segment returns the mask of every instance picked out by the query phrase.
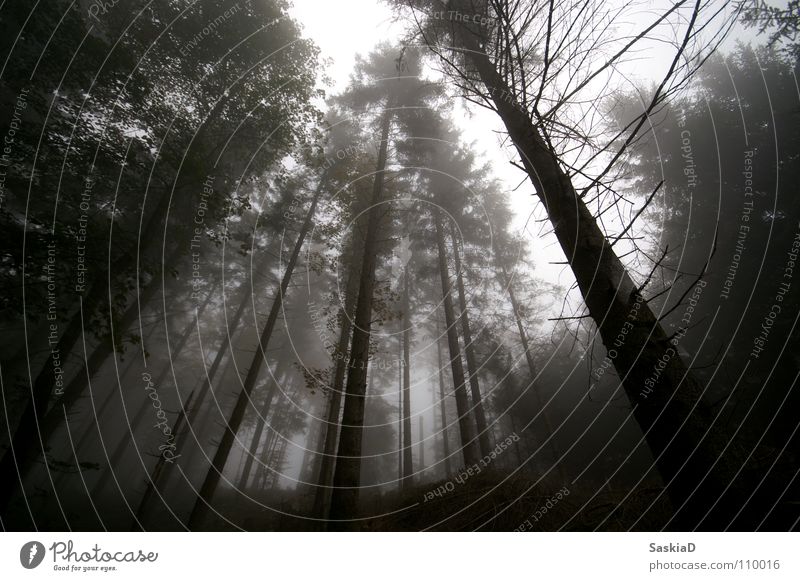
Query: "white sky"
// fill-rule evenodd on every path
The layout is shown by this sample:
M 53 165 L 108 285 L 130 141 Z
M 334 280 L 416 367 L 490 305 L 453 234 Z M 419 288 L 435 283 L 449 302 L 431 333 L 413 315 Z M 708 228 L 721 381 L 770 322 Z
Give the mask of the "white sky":
M 320 48 L 324 57 L 332 58 L 332 62 L 327 69 L 328 75 L 335 83 L 328 91 L 335 92 L 345 88 L 357 54 L 366 54 L 379 42 L 399 39 L 405 28 L 404 22 L 393 22 L 392 13 L 386 4 L 378 0 L 294 0 L 293 16 L 303 25 L 304 31 Z M 495 114 L 472 107 L 472 117 L 467 119 L 467 112 L 457 116 L 466 120 L 460 125 L 466 142 L 476 142 L 478 148 L 492 164 L 496 175 L 504 181 L 509 190 L 516 187 L 524 176 L 512 167 L 499 149 L 499 136 L 494 132 L 502 130 L 500 122 Z M 518 214 L 520 228 L 534 207 L 531 187 L 526 183 L 520 190 L 512 194 L 512 203 Z
M 332 60 L 327 69 L 327 75 L 335 82 L 327 91 L 334 93 L 346 87 L 357 53 L 366 54 L 379 42 L 397 40 L 404 30 L 404 22 L 393 22 L 392 13 L 386 4 L 380 0 L 294 0 L 293 16 L 303 25 L 305 35 L 315 41 L 324 56 Z M 517 216 L 514 227 L 521 229 L 527 224 L 526 236 L 532 246 L 538 278 L 566 286 L 575 281 L 567 267 L 548 263 L 563 261 L 563 256 L 553 236 L 540 238 L 540 232 L 550 227 L 528 219 L 536 208 L 541 209 L 534 196 L 532 187 L 521 172 L 510 165 L 508 149 L 501 146 L 502 125 L 496 114 L 470 105 L 468 114 L 465 103 L 459 103 L 455 115 L 466 142 L 474 142 L 478 151 L 491 163 L 494 173 L 503 182 Z M 673 55 L 673 50 L 661 51 L 647 49 L 639 61 L 632 64 L 624 73 L 627 78 L 641 80 L 666 69 Z M 729 38 L 728 47 L 737 39 L 751 38 L 752 32 L 739 30 Z M 641 13 L 647 22 L 652 22 L 652 14 Z M 543 213 L 537 211 L 537 216 L 541 218 Z
M 354 64 L 356 53 L 366 54 L 380 41 L 396 39 L 403 31 L 403 23 L 392 23 L 389 7 L 379 0 L 293 0 L 294 6 L 290 13 L 304 26 L 305 35 L 313 39 L 323 52 L 323 56 L 332 58 L 333 62 L 328 69 L 328 74 L 336 83 L 331 90 L 335 92 L 345 87 Z

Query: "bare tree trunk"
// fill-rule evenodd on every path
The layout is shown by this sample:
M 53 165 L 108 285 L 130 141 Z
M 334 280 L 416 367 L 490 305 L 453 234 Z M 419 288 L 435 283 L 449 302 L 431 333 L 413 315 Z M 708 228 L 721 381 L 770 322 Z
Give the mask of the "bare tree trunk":
M 193 398 L 193 402 L 186 412 L 186 429 L 179 434 L 176 445 L 177 449 L 182 450 L 190 433 L 199 433 L 207 418 L 209 407 L 203 419 L 198 421 L 198 417 L 203 407 L 205 399 L 225 357 L 231 344 L 232 336 L 236 334 L 243 313 L 250 299 L 252 291 L 252 285 L 246 284 L 243 294 L 236 312 L 226 329 L 223 340 L 216 352 L 213 362 L 192 392 L 198 395 Z M 198 445 L 190 447 L 187 453 L 181 455 L 181 464 L 185 466 L 193 466 L 192 460 L 200 445 L 198 440 Z M 172 465 L 178 461 L 165 466 L 160 475 L 161 480 L 170 478 Z M 200 356 L 205 358 L 205 352 Z
M 189 519 L 189 528 L 193 530 L 199 526 L 208 510 L 236 436 L 244 416 L 251 394 L 259 375 L 261 367 L 265 358 L 270 340 L 279 316 L 284 296 L 287 290 L 300 253 L 306 237 L 311 228 L 315 211 L 326 181 L 326 175 L 322 175 L 312 202 L 298 236 L 283 277 L 275 295 L 264 329 L 260 337 L 259 344 L 240 393 L 225 428 L 221 441 L 205 479 L 201 487 L 199 495 Z
M 354 231 L 353 238 L 352 257 L 353 261 L 348 275 L 344 308 L 340 313 L 341 324 L 340 335 L 335 354 L 336 362 L 327 417 L 323 455 L 321 460 L 318 484 L 315 493 L 313 512 L 316 518 L 324 519 L 327 515 L 335 462 L 335 457 L 338 441 L 342 398 L 345 388 L 344 384 L 348 358 L 348 346 L 351 336 L 353 310 L 355 305 L 360 270 L 357 266 L 362 254 L 362 247 Z
M 388 103 L 383 113 L 381 138 L 364 245 L 350 354 L 350 362 L 345 393 L 345 400 L 331 498 L 331 519 L 338 520 L 352 518 L 356 515 L 358 507 L 358 488 L 360 480 L 361 456 L 366 385 L 372 318 L 372 308 L 375 282 L 376 254 L 381 210 L 379 204 L 382 198 L 389 136 L 392 118 L 392 108 Z M 333 525 L 347 529 L 350 525 L 344 521 Z
M 280 399 L 276 405 L 272 407 L 269 419 L 265 415 L 265 424 L 268 428 L 264 441 L 256 455 L 260 460 L 257 464 L 253 480 L 253 487 L 262 489 L 265 488 L 269 474 L 267 469 L 271 452 L 274 449 L 278 435 L 283 428 L 286 418 L 282 415 L 286 411 Z M 294 376 L 290 374 L 286 374 L 284 380 L 286 393 L 296 393 Z M 292 394 L 287 397 L 291 398 Z
M 398 365 L 398 380 L 397 384 L 398 402 L 397 440 L 398 447 L 397 464 L 397 480 L 399 489 L 402 491 L 403 477 L 403 391 L 402 387 L 403 377 L 403 369 Z M 403 358 L 403 342 L 402 333 L 398 333 L 398 348 L 397 359 L 399 363 Z
M 225 354 L 230 350 L 232 336 L 236 334 L 245 309 L 252 295 L 252 284 L 245 283 L 245 289 L 243 295 L 236 312 L 226 330 L 225 336 L 222 343 L 217 351 L 211 366 L 202 382 L 195 403 L 187 414 L 187 426 L 193 426 L 201 409 Z
M 402 387 L 403 401 L 403 470 L 402 489 L 408 489 L 413 483 L 413 461 L 412 454 L 410 398 L 410 352 L 411 332 L 409 278 L 408 266 L 406 266 L 404 277 L 403 306 L 403 353 L 402 368 L 403 383 Z
M 97 418 L 104 417 L 106 411 L 116 395 L 120 394 L 120 391 L 112 387 L 95 414 L 92 415 L 92 420 L 90 425 L 84 432 L 76 444 L 75 449 L 76 453 L 79 452 L 86 443 L 92 436 L 99 437 L 100 433 Z M 135 357 L 131 357 L 121 376 L 121 380 L 124 385 L 126 378 L 134 367 Z M 157 327 L 154 323 L 144 340 L 149 341 L 152 337 Z
M 442 290 L 451 367 L 453 379 L 463 458 L 466 468 L 476 464 L 479 459 L 474 427 L 465 385 L 465 380 L 451 292 L 451 287 L 443 228 L 439 212 L 437 208 L 434 218 L 438 250 L 438 259 Z
M 424 439 L 424 416 L 420 415 L 419 418 L 419 450 L 418 454 L 419 458 L 419 466 L 418 470 L 420 477 L 425 469 Z
M 477 71 L 522 159 L 525 168 L 545 207 L 557 238 L 571 266 L 589 312 L 598 327 L 600 336 L 609 353 L 633 408 L 634 415 L 656 460 L 658 468 L 676 507 L 687 503 L 681 513 L 682 527 L 693 528 L 705 518 L 709 500 L 716 500 L 730 480 L 724 475 L 708 475 L 708 470 L 718 459 L 719 444 L 705 435 L 714 415 L 702 396 L 703 390 L 681 358 L 674 344 L 642 296 L 561 165 L 557 154 L 551 150 L 540 131 L 512 97 L 514 93 L 505 83 L 480 45 L 466 33 L 463 38 L 466 55 Z M 644 388 L 652 384 L 649 394 Z
M 524 350 L 527 363 L 531 377 L 536 377 L 537 373 L 535 362 L 533 358 L 526 331 L 523 325 L 520 313 L 520 308 L 513 289 L 512 282 L 506 271 L 505 266 L 501 265 L 503 276 L 502 285 L 508 292 L 520 338 L 520 340 Z
M 461 262 L 457 239 L 454 230 L 450 229 L 454 258 L 454 264 L 456 271 L 456 279 L 461 313 L 460 318 L 462 329 L 467 366 L 467 372 L 469 376 L 470 389 L 478 434 L 478 440 L 482 456 L 488 456 L 492 449 L 489 437 L 489 431 L 478 379 L 478 367 L 474 351 L 474 347 L 470 325 L 466 296 L 463 279 Z

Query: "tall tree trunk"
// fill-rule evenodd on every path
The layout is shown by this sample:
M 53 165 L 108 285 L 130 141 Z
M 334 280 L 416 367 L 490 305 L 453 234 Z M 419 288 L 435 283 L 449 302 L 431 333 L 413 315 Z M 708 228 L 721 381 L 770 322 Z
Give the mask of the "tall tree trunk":
M 472 403 L 478 434 L 478 440 L 482 456 L 488 456 L 492 449 L 489 437 L 489 431 L 478 378 L 478 367 L 474 351 L 474 347 L 469 320 L 468 308 L 462 272 L 462 268 L 458 243 L 454 230 L 450 228 L 453 251 L 457 286 L 461 313 L 460 318 L 463 336 Z
M 387 103 L 383 114 L 380 146 L 374 180 L 363 252 L 350 353 L 350 361 L 345 394 L 344 408 L 333 481 L 330 516 L 332 520 L 341 520 L 355 517 L 358 507 L 358 489 L 360 480 L 361 458 L 367 370 L 368 366 L 378 237 L 381 209 L 379 205 L 382 199 L 390 128 L 392 119 L 391 103 Z M 345 522 L 333 523 L 333 527 L 348 528 L 352 526 Z
M 255 430 L 238 485 L 239 490 L 243 490 L 246 488 L 253 462 L 263 433 L 265 422 L 277 390 L 276 380 L 283 375 L 287 359 L 281 358 L 276 366 L 274 379 L 270 378 L 268 382 L 268 387 L 265 394 L 265 399 L 257 419 L 257 422 Z
M 291 379 L 291 375 L 287 375 L 286 397 L 278 402 L 272 413 L 269 424 L 269 432 L 259 455 L 261 460 L 258 464 L 254 480 L 254 487 L 265 488 L 270 480 L 277 483 L 279 466 L 277 468 L 272 465 L 276 449 L 285 448 L 288 437 L 280 435 L 289 425 L 290 421 L 289 414 L 291 410 L 291 402 L 298 390 L 295 386 L 295 381 Z M 259 481 L 263 483 L 259 486 Z M 268 466 L 272 469 L 267 470 Z
M 105 416 L 106 411 L 114 399 L 114 396 L 121 394 L 120 390 L 112 387 L 97 410 L 92 416 L 90 425 L 81 436 L 74 448 L 77 454 L 91 437 L 100 437 L 99 425 L 96 420 Z M 131 357 L 120 378 L 123 384 L 126 383 L 126 379 L 135 365 L 136 357 Z M 157 324 L 153 324 L 147 335 L 143 340 L 146 342 L 150 340 L 158 326 Z
M 301 470 L 301 476 L 302 484 L 297 484 L 296 490 L 302 486 L 304 494 L 311 490 L 316 491 L 316 487 L 315 483 L 318 483 L 325 442 L 325 425 L 321 422 L 313 422 L 309 428 L 309 432 L 306 449 L 303 455 L 303 466 Z M 323 414 L 327 418 L 330 405 L 330 398 L 325 403 Z
M 399 488 L 402 492 L 403 474 L 403 398 L 403 391 L 402 387 L 403 377 L 403 371 L 401 367 L 398 367 L 398 408 L 398 417 L 397 430 L 398 438 L 397 479 Z M 402 332 L 398 336 L 398 361 L 402 361 L 403 357 L 403 345 Z
M 411 333 L 409 277 L 408 266 L 406 265 L 404 276 L 403 305 L 403 355 L 402 366 L 403 384 L 402 388 L 403 398 L 403 470 L 402 489 L 408 489 L 413 483 L 413 465 L 411 431 L 410 372 L 410 351 Z
M 211 365 L 193 391 L 196 395 L 191 406 L 187 406 L 186 419 L 186 429 L 178 435 L 176 446 L 177 450 L 184 450 L 186 441 L 190 433 L 199 433 L 206 420 L 210 406 L 207 407 L 205 416 L 198 421 L 198 417 L 204 406 L 205 400 L 231 344 L 232 338 L 237 332 L 241 318 L 252 294 L 252 284 L 245 284 L 243 294 L 236 311 L 225 330 L 223 341 L 217 350 Z M 193 457 L 200 446 L 198 437 L 198 446 L 191 446 L 187 453 L 181 455 L 181 466 L 193 466 Z M 162 480 L 167 479 L 172 472 L 171 468 L 177 461 L 164 466 L 159 476 Z M 205 353 L 201 353 L 201 357 L 205 358 Z M 206 369 L 205 364 L 202 369 Z
M 462 39 L 466 55 L 478 73 L 522 159 L 525 169 L 546 209 L 561 247 L 570 264 L 590 314 L 598 326 L 600 336 L 607 350 L 615 354 L 612 360 L 627 395 L 633 406 L 633 413 L 647 441 L 674 505 L 684 507 L 680 515 L 682 527 L 694 528 L 705 518 L 710 501 L 716 501 L 730 480 L 726 474 L 708 474 L 709 468 L 719 460 L 719 436 L 706 433 L 714 415 L 702 396 L 703 390 L 684 363 L 671 340 L 635 285 L 561 165 L 557 154 L 548 146 L 544 136 L 513 97 L 514 91 L 506 85 L 480 44 L 467 32 Z M 644 388 L 653 384 L 649 394 Z M 706 520 L 706 526 L 715 526 Z
M 526 331 L 523 325 L 521 317 L 519 304 L 516 299 L 511 280 L 507 273 L 505 266 L 501 265 L 502 272 L 503 276 L 502 285 L 508 292 L 520 338 L 520 340 L 524 350 L 529 372 L 532 378 L 536 376 L 537 372 Z
M 520 307 L 513 289 L 512 281 L 507 272 L 505 265 L 501 264 L 501 270 L 503 278 L 502 283 L 503 287 L 507 289 L 518 331 L 521 343 L 525 352 L 526 359 L 530 375 L 530 387 L 533 391 L 536 404 L 541 411 L 540 411 L 545 429 L 550 436 L 550 451 L 552 455 L 552 462 L 558 466 L 557 470 L 562 479 L 566 479 L 566 475 L 562 466 L 558 463 L 560 456 L 555 440 L 553 428 L 545 409 L 536 383 L 537 370 L 527 335 L 520 312 Z
M 354 231 L 353 235 L 352 262 L 345 291 L 344 307 L 340 313 L 341 326 L 339 339 L 335 353 L 336 363 L 331 390 L 330 403 L 326 420 L 325 442 L 320 467 L 318 485 L 315 492 L 313 512 L 316 518 L 325 519 L 327 515 L 335 462 L 335 457 L 338 441 L 342 398 L 345 388 L 344 384 L 348 358 L 348 346 L 351 336 L 353 311 L 355 304 L 360 272 L 359 266 L 362 255 L 362 245 Z
M 419 450 L 418 454 L 419 458 L 419 466 L 418 471 L 420 474 L 420 479 L 425 467 L 424 442 L 424 416 L 420 415 L 419 418 Z
M 274 297 L 271 308 L 254 357 L 243 384 L 243 388 L 238 397 L 224 430 L 223 436 L 201 488 L 200 492 L 189 519 L 189 528 L 193 530 L 199 526 L 208 510 L 242 421 L 253 389 L 257 380 L 266 355 L 269 343 L 280 313 L 284 298 L 305 239 L 311 228 L 317 205 L 327 179 L 326 173 L 320 179 L 312 202 L 299 233 L 283 277 Z
M 469 467 L 477 463 L 479 459 L 474 427 L 465 385 L 465 381 L 452 298 L 451 287 L 444 234 L 440 214 L 437 208 L 434 217 L 438 250 L 438 264 L 440 273 L 445 316 L 445 321 L 458 417 L 462 453 L 465 466 Z
M 437 315 L 437 328 L 436 335 L 439 389 L 440 409 L 442 429 L 443 450 L 445 461 L 446 476 L 450 477 L 452 473 L 449 444 L 447 429 L 446 400 L 445 396 L 444 363 L 442 355 L 441 341 L 440 334 L 441 336 L 439 319 Z

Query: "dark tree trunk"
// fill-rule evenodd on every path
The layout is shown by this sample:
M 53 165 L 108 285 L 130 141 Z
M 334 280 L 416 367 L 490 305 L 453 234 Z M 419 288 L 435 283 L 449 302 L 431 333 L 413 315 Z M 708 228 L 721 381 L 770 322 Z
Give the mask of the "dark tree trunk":
M 234 407 L 228 420 L 220 443 L 202 486 L 198 497 L 189 519 L 189 529 L 196 530 L 207 512 L 223 471 L 242 421 L 268 349 L 269 343 L 280 313 L 284 298 L 306 237 L 311 228 L 315 211 L 327 177 L 323 175 L 320 180 L 312 202 L 299 233 L 283 277 L 274 297 L 271 308 L 254 357 Z
M 398 408 L 398 419 L 397 428 L 398 440 L 397 477 L 398 486 L 402 491 L 403 475 L 403 396 L 403 391 L 402 387 L 403 377 L 403 371 L 401 367 L 398 367 Z M 401 361 L 403 357 L 403 344 L 402 333 L 398 333 L 398 361 Z
M 231 320 L 222 343 L 217 351 L 211 366 L 202 382 L 195 403 L 187 413 L 187 426 L 194 426 L 217 372 L 226 353 L 229 351 L 233 335 L 237 332 L 243 314 L 252 295 L 252 284 L 246 284 L 243 295 L 236 312 Z
M 421 477 L 422 473 L 425 469 L 424 441 L 424 416 L 420 415 L 419 418 L 419 450 L 418 454 L 419 458 L 419 466 L 418 471 Z
M 508 292 L 521 343 L 522 344 L 530 374 L 530 381 L 529 385 L 534 394 L 536 404 L 541 411 L 542 420 L 545 428 L 546 433 L 550 436 L 554 436 L 553 428 L 542 402 L 539 392 L 536 380 L 537 373 L 535 364 L 526 331 L 523 324 L 520 312 L 520 307 L 513 289 L 512 281 L 508 274 L 504 265 L 501 265 L 503 279 L 502 283 Z M 550 437 L 550 451 L 552 455 L 552 462 L 559 467 L 557 469 L 562 479 L 566 478 L 563 468 L 558 463 L 560 456 L 554 437 Z
M 94 349 L 84 365 L 66 386 L 60 399 L 46 414 L 40 425 L 39 431 L 44 442 L 48 441 L 59 427 L 64 423 L 64 419 L 85 392 L 89 384 L 105 363 L 116 351 L 113 337 L 109 334 L 102 338 Z M 149 284 L 143 285 L 136 301 L 129 305 L 122 317 L 118 327 L 121 334 L 132 327 L 137 322 L 140 312 L 139 306 L 147 304 L 155 295 L 160 287 L 152 279 Z M 180 248 L 176 248 L 167 259 L 167 264 L 172 264 L 181 253 Z M 185 343 L 185 340 L 176 351 L 178 353 Z M 164 376 L 167 370 L 165 367 Z
M 413 485 L 413 465 L 411 431 L 410 372 L 410 352 L 411 332 L 409 278 L 408 267 L 406 266 L 404 277 L 403 304 L 403 350 L 402 369 L 403 383 L 402 387 L 403 399 L 403 471 L 402 488 L 407 489 Z
M 703 389 L 686 366 L 659 321 L 641 295 L 560 163 L 558 156 L 548 145 L 540 130 L 510 95 L 514 94 L 503 81 L 488 56 L 475 39 L 467 33 L 462 36 L 467 55 L 489 93 L 510 137 L 520 154 L 525 168 L 546 210 L 562 249 L 570 264 L 590 314 L 596 323 L 604 345 L 617 356 L 611 358 L 633 408 L 634 415 L 656 460 L 656 464 L 676 508 L 685 505 L 680 515 L 682 528 L 697 527 L 705 517 L 709 506 L 716 500 L 731 480 L 726 474 L 708 474 L 708 470 L 719 458 L 720 436 L 706 433 L 714 415 L 703 398 Z M 703 526 L 714 528 L 714 524 L 707 520 Z M 644 388 L 654 382 L 649 394 Z M 656 379 L 655 369 L 662 370 Z
M 445 463 L 446 474 L 449 478 L 452 474 L 447 423 L 444 372 L 444 364 L 442 355 L 439 318 L 437 316 L 437 334 L 436 339 L 437 347 L 438 377 L 439 387 L 440 409 L 442 428 L 442 440 Z
M 479 459 L 474 427 L 467 394 L 452 298 L 450 279 L 443 228 L 438 209 L 434 217 L 438 250 L 438 264 L 440 273 L 445 315 L 445 321 L 458 418 L 463 458 L 466 467 L 470 467 L 477 463 Z
M 246 488 L 253 462 L 257 452 L 264 428 L 265 422 L 277 390 L 276 380 L 283 375 L 283 373 L 287 359 L 281 358 L 276 366 L 275 375 L 275 381 L 271 377 L 268 381 L 268 387 L 265 394 L 265 399 L 257 419 L 256 427 L 249 450 L 246 457 L 238 485 L 239 490 L 243 490 Z
M 330 518 L 341 522 L 332 523 L 334 527 L 350 528 L 350 524 L 342 519 L 354 518 L 358 508 L 358 490 L 360 479 L 361 455 L 366 385 L 372 317 L 372 308 L 375 282 L 376 256 L 381 209 L 379 204 L 382 199 L 390 128 L 392 119 L 392 107 L 388 103 L 383 113 L 381 139 L 372 193 L 362 259 L 351 346 L 341 431 L 339 439 L 331 500 Z
M 318 484 L 315 493 L 313 513 L 316 518 L 323 519 L 327 517 L 339 432 L 342 396 L 345 388 L 344 384 L 348 358 L 348 346 L 351 336 L 353 310 L 355 305 L 360 270 L 359 265 L 362 254 L 362 246 L 354 231 L 353 236 L 352 263 L 348 276 L 348 281 L 345 290 L 344 307 L 340 315 L 341 324 L 340 335 L 335 354 L 336 362 L 327 417 L 323 455 L 321 459 Z
M 90 425 L 83 433 L 75 446 L 76 453 L 80 451 L 87 442 L 93 437 L 100 438 L 100 432 L 99 425 L 96 420 L 105 416 L 106 411 L 116 395 L 120 395 L 122 391 L 112 386 L 97 411 L 92 416 Z M 126 379 L 134 367 L 135 357 L 131 357 L 121 377 L 122 384 L 126 384 Z M 144 341 L 149 341 L 153 335 L 158 326 L 157 324 L 153 324 Z
M 478 379 L 478 369 L 470 325 L 459 250 L 455 232 L 450 229 L 456 273 L 456 279 L 461 313 L 460 318 L 464 342 L 464 348 L 467 365 L 467 372 L 469 376 L 470 389 L 478 434 L 478 440 L 482 456 L 488 456 L 492 449 L 489 437 L 489 432 Z

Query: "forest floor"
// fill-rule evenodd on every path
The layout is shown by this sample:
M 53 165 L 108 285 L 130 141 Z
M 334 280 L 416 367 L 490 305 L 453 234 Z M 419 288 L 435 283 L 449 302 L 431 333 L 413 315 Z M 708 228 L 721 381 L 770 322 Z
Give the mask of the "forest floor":
M 453 479 L 411 487 L 403 493 L 395 492 L 361 496 L 363 522 L 359 528 L 364 531 L 529 531 L 592 531 L 661 530 L 668 522 L 671 511 L 669 502 L 658 488 L 651 487 L 617 492 L 601 489 L 589 493 L 567 487 L 543 486 L 532 476 L 488 472 L 458 481 Z M 244 501 L 240 495 L 220 494 L 217 507 L 229 522 L 217 518 L 207 523 L 210 530 L 304 531 L 325 530 L 320 522 L 304 517 L 312 501 L 311 494 L 302 495 L 285 490 L 279 495 L 250 495 L 250 501 Z

